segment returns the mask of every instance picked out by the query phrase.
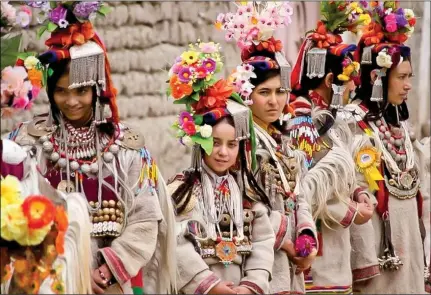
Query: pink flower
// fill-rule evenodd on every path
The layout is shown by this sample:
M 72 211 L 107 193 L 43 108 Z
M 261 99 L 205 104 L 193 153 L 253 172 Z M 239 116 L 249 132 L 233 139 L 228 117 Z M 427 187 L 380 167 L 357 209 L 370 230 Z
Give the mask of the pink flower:
M 192 121 L 187 121 L 183 123 L 182 128 L 185 133 L 190 136 L 194 136 L 192 135 L 196 134 L 196 127 L 194 122 Z
M 386 30 L 389 32 L 395 32 L 397 29 L 397 25 L 396 18 L 395 14 L 392 14 L 392 13 L 388 15 L 384 18 L 386 25 Z
M 209 42 L 207 43 L 200 43 L 199 46 L 200 50 L 204 53 L 206 53 L 208 54 L 216 52 L 218 49 L 218 45 L 213 42 Z
M 20 92 L 24 85 L 24 81 L 28 76 L 26 71 L 24 67 L 20 66 L 15 66 L 13 67 L 9 66 L 4 69 L 3 68 L 1 79 L 1 91 L 3 94 L 3 91 L 7 91 L 16 95 Z
M 32 99 L 33 99 L 37 98 L 39 94 L 41 89 L 38 87 L 33 86 L 31 90 L 32 95 Z
M 181 113 L 179 117 L 179 124 L 182 125 L 186 122 L 190 121 L 193 122 L 193 118 L 191 114 L 189 112 L 185 112 L 185 111 Z
M 13 102 L 12 106 L 17 109 L 23 109 L 28 105 L 29 101 L 28 97 L 26 96 L 24 97 L 15 97 Z

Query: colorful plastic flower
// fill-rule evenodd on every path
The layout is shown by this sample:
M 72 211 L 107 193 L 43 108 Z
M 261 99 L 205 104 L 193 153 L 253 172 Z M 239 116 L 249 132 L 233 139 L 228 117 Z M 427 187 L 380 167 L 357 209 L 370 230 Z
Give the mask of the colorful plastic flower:
M 25 68 L 28 70 L 30 70 L 34 68 L 38 65 L 40 61 L 34 56 L 29 56 L 25 59 L 24 64 Z
M 369 14 L 365 13 L 366 14 L 361 14 L 358 19 L 362 24 L 366 26 L 370 24 L 371 22 L 371 16 Z
M 178 78 L 180 82 L 185 83 L 191 82 L 190 81 L 192 77 L 192 72 L 190 68 L 188 67 L 182 67 L 182 68 L 178 74 Z
M 73 13 L 77 18 L 86 20 L 89 19 L 90 15 L 98 10 L 100 6 L 100 1 L 81 1 L 76 4 L 73 9 Z
M 201 137 L 206 138 L 207 138 L 211 137 L 212 133 L 212 126 L 206 124 L 202 126 L 201 126 L 199 130 L 199 132 L 201 136 Z
M 404 14 L 407 19 L 410 19 L 415 17 L 415 15 L 412 9 L 404 9 Z
M 193 121 L 193 119 L 192 115 L 188 112 L 182 112 L 179 117 L 179 124 L 182 125 L 186 122 L 189 121 Z
M 295 244 L 295 250 L 298 256 L 302 257 L 306 257 L 310 255 L 312 251 L 316 248 L 316 242 L 314 238 L 308 235 L 301 235 L 296 239 Z
M 18 96 L 20 97 L 15 97 L 13 100 L 12 106 L 13 108 L 21 110 L 26 108 L 29 103 L 29 98 L 26 96 Z
M 15 239 L 20 245 L 25 246 L 34 246 L 38 245 L 43 242 L 46 237 L 51 230 L 52 225 L 47 225 L 47 226 L 37 229 L 31 230 L 33 229 L 27 229 L 27 232 L 23 235 L 19 237 L 15 238 Z
M 21 204 L 22 202 L 21 197 L 20 199 L 21 191 L 19 179 L 14 176 L 10 175 L 8 175 L 3 179 L 2 179 L 0 183 L 1 191 L 1 208 L 13 204 Z
M 31 19 L 31 15 L 32 15 L 31 11 L 28 7 L 22 6 L 21 6 L 19 11 L 17 12 L 16 17 L 16 23 L 20 25 L 20 26 L 24 28 L 29 26 Z
M 65 234 L 65 231 L 59 231 L 56 238 L 55 243 L 56 250 L 59 255 L 63 255 L 64 253 Z
M 47 197 L 39 195 L 35 195 L 26 197 L 22 205 L 24 215 L 28 218 L 28 225 L 30 229 L 39 229 L 48 225 L 51 225 L 54 220 L 55 214 L 55 208 L 52 202 Z
M 183 136 L 180 140 L 180 142 L 184 145 L 189 147 L 193 146 L 194 143 L 190 136 L 186 135 L 187 136 Z
M 199 113 L 205 113 L 209 109 L 217 108 L 221 108 L 226 106 L 226 102 L 228 98 L 233 93 L 233 89 L 229 82 L 223 79 L 220 79 L 212 86 L 207 89 L 205 93 L 200 99 L 194 106 L 194 109 Z
M 195 121 L 185 121 L 181 126 L 181 127 L 186 134 L 190 136 L 196 134 L 196 126 L 194 122 Z
M 35 87 L 41 88 L 42 86 L 43 75 L 42 71 L 40 71 L 34 68 L 33 68 L 28 71 L 28 78 L 32 85 L 33 86 L 37 86 Z
M 200 43 L 199 45 L 200 51 L 204 53 L 209 54 L 216 52 L 219 50 L 219 45 L 213 42 L 209 42 L 205 43 Z
M 393 13 L 386 15 L 384 19 L 385 23 L 385 27 L 388 32 L 393 32 L 397 31 L 397 22 L 395 14 L 391 14 Z
M 49 14 L 49 20 L 54 23 L 57 24 L 59 24 L 60 20 L 65 20 L 66 18 L 67 13 L 67 9 L 60 4 L 56 7 L 57 8 L 52 9 Z
M 388 51 L 384 50 L 380 52 L 379 52 L 377 57 L 376 60 L 377 65 L 384 68 L 389 68 L 391 67 L 393 62 L 391 56 L 386 52 Z
M 174 75 L 175 76 L 172 76 L 170 80 L 171 94 L 174 99 L 180 99 L 184 97 L 185 96 L 190 95 L 193 91 L 193 89 L 191 85 L 182 83 L 178 81 L 178 76 Z
M 216 68 L 216 61 L 210 58 L 203 60 L 203 65 L 208 72 L 214 72 Z
M 16 66 L 13 67 L 9 66 L 2 70 L 1 85 L 1 91 L 7 91 L 10 93 L 18 93 L 23 86 L 24 82 L 24 81 L 28 76 L 28 75 L 24 67 Z
M 27 226 L 28 226 L 26 217 L 24 216 L 21 204 L 12 204 L 1 208 L 1 214 L 0 218 L 1 222 L 1 236 L 4 240 L 11 241 L 19 239 L 22 236 L 27 234 Z
M 203 66 L 199 67 L 195 70 L 196 78 L 201 79 L 206 78 L 207 74 L 208 74 L 208 70 Z
M 57 206 L 56 209 L 55 217 L 55 221 L 56 227 L 58 231 L 66 231 L 68 227 L 68 217 L 65 208 L 62 206 Z
M 199 56 L 197 52 L 195 51 L 187 51 L 181 54 L 181 56 L 182 60 L 189 65 L 193 64 L 198 60 Z

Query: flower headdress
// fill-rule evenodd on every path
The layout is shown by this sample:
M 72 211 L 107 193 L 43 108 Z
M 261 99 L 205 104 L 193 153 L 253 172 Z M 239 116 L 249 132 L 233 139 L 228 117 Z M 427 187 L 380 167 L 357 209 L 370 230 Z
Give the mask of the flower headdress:
M 230 82 L 223 79 L 216 80 L 215 75 L 221 71 L 223 65 L 219 51 L 219 44 L 212 42 L 204 43 L 199 41 L 189 45 L 189 49 L 176 58 L 175 62 L 169 71 L 169 84 L 166 95 L 173 97 L 175 104 L 185 104 L 186 111 L 181 112 L 177 120 L 173 125 L 177 136 L 182 144 L 188 146 L 193 146 L 193 167 L 200 167 L 200 147 L 208 154 L 211 154 L 213 146 L 212 129 L 209 123 L 228 115 L 232 115 L 235 125 L 237 140 L 250 138 L 254 141 L 254 133 L 249 128 L 252 117 L 247 108 L 238 108 L 238 104 L 244 105 L 238 94 L 233 92 L 233 88 Z
M 68 219 L 66 211 L 63 204 L 57 204 L 47 197 L 39 195 L 33 195 L 22 199 L 19 179 L 13 176 L 9 175 L 1 179 L 1 235 L 2 243 L 16 243 L 25 248 L 25 259 L 19 254 L 15 259 L 14 264 L 15 270 L 13 274 L 13 279 L 20 289 L 27 294 L 37 294 L 42 280 L 42 273 L 50 274 L 55 276 L 56 272 L 52 269 L 53 263 L 57 256 L 64 254 L 64 240 L 68 225 Z M 64 285 L 61 279 L 54 279 L 55 284 L 55 289 L 60 292 L 64 291 Z M 43 244 L 41 256 L 36 259 L 32 248 Z M 12 251 L 14 247 L 7 247 L 8 251 Z M 7 254 L 13 256 L 13 252 Z M 2 278 L 2 283 L 6 278 Z M 24 279 L 31 277 L 31 279 Z
M 307 32 L 307 36 L 300 49 L 297 60 L 292 73 L 291 81 L 293 89 L 300 89 L 303 72 L 305 69 L 307 78 L 313 79 L 317 77 L 322 78 L 325 73 L 326 57 L 328 53 L 337 56 L 345 56 L 343 74 L 339 76 L 343 82 L 351 79 L 359 70 L 358 65 L 353 63 L 347 57 L 347 53 L 355 51 L 356 45 L 344 44 L 340 34 L 346 31 L 357 32 L 358 26 L 367 25 L 370 21 L 370 16 L 364 12 L 362 6 L 364 1 L 360 3 L 351 1 L 322 1 L 320 5 L 321 16 L 321 20 L 318 21 L 316 29 Z M 334 96 L 332 100 L 332 105 L 337 106 L 342 102 L 343 87 L 333 84 Z M 306 57 L 307 68 L 303 69 Z
M 42 63 L 47 64 L 54 63 L 64 59 L 71 59 L 69 88 L 76 88 L 84 86 L 96 86 L 97 93 L 99 98 L 97 102 L 96 121 L 103 122 L 103 106 L 108 102 L 112 116 L 109 120 L 117 123 L 119 120 L 118 108 L 116 102 L 116 96 L 117 92 L 112 83 L 110 65 L 107 56 L 106 48 L 102 41 L 93 28 L 92 21 L 98 16 L 104 16 L 110 11 L 110 7 L 100 1 L 57 1 L 53 2 L 45 1 L 28 1 L 27 6 L 42 8 L 38 19 L 41 23 L 41 27 L 38 32 L 39 37 L 46 32 L 51 33 L 51 37 L 44 43 L 50 48 L 38 57 Z
M 357 49 L 355 53 L 355 59 L 362 64 L 367 65 L 372 64 L 372 52 L 377 53 L 376 60 L 377 65 L 381 68 L 377 72 L 377 78 L 373 85 L 371 101 L 381 102 L 383 100 L 382 77 L 386 75 L 387 69 L 397 65 L 404 60 L 402 56 L 410 56 L 410 48 L 404 45 L 404 44 L 413 33 L 416 20 L 414 13 L 411 9 L 404 9 L 400 7 L 398 1 L 371 1 L 367 10 L 373 21 L 365 28 Z
M 236 92 L 240 94 L 247 104 L 252 103 L 249 97 L 254 86 L 250 83 L 250 79 L 254 77 L 253 69 L 258 68 L 265 70 L 272 69 L 280 69 L 282 87 L 290 91 L 289 78 L 291 67 L 281 52 L 282 48 L 282 44 L 280 40 L 276 40 L 273 36 L 275 30 L 286 26 L 291 23 L 291 16 L 293 13 L 293 9 L 288 1 L 283 2 L 243 2 L 237 4 L 238 8 L 235 14 L 231 13 L 219 14 L 217 18 L 216 27 L 226 31 L 225 39 L 229 40 L 235 39 L 241 51 L 241 56 L 243 63 L 232 76 L 233 83 Z M 258 52 L 264 51 L 274 54 L 274 58 L 266 56 L 260 56 Z

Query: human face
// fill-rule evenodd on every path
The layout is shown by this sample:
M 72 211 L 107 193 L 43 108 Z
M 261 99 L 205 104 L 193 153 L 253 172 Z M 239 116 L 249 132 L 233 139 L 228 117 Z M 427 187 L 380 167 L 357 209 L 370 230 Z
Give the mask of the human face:
M 391 70 L 389 74 L 388 81 L 388 103 L 395 105 L 400 105 L 407 99 L 408 93 L 412 87 L 411 80 L 412 74 L 412 70 L 411 65 L 409 61 L 403 61 L 401 64 Z
M 239 144 L 235 137 L 235 128 L 226 121 L 222 121 L 213 127 L 213 132 L 212 134 L 214 142 L 214 146 L 211 155 L 205 154 L 204 159 L 205 164 L 213 171 L 220 176 L 225 175 L 229 169 L 235 165 L 238 156 L 239 150 Z
M 82 87 L 73 89 L 69 89 L 69 71 L 66 71 L 60 78 L 57 83 L 54 92 L 54 100 L 58 108 L 69 121 L 76 127 L 80 127 L 87 123 L 90 119 L 92 115 L 93 109 L 92 105 L 93 95 L 93 90 L 91 86 Z
M 280 75 L 278 75 L 273 77 L 258 85 L 252 92 L 251 97 L 253 103 L 250 107 L 254 117 L 256 117 L 264 123 L 269 125 L 277 120 L 280 116 L 286 104 L 287 98 L 287 91 L 281 89 L 281 82 Z

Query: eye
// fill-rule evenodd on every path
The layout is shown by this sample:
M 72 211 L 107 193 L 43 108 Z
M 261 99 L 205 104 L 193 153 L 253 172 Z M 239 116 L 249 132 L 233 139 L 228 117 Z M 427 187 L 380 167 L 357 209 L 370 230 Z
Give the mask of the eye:
M 214 141 L 214 146 L 220 146 L 220 142 L 216 141 Z
M 263 96 L 265 96 L 269 95 L 269 91 L 265 90 L 261 91 L 258 93 Z
M 285 89 L 281 88 L 277 90 L 277 93 L 280 94 L 285 94 L 287 91 Z
M 56 88 L 54 92 L 58 94 L 64 94 L 65 92 L 66 91 L 62 88 Z
M 77 92 L 78 92 L 79 95 L 83 95 L 87 93 L 88 93 L 89 89 L 88 87 L 81 87 L 83 88 L 79 88 Z
M 231 142 L 233 143 L 229 143 L 229 148 L 236 148 L 237 147 L 237 143 L 235 142 Z

